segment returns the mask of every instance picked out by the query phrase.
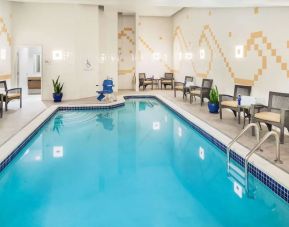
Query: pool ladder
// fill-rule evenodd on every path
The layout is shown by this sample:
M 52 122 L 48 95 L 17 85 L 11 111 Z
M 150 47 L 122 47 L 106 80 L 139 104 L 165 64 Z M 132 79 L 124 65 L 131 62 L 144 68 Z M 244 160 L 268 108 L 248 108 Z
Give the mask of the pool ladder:
M 282 164 L 282 162 L 280 158 L 280 148 L 279 135 L 274 131 L 268 131 L 260 141 L 260 126 L 255 123 L 250 123 L 243 129 L 239 135 L 238 135 L 228 144 L 227 149 L 227 170 L 228 174 L 231 174 L 231 170 L 232 170 L 240 177 L 237 177 L 239 182 L 243 184 L 247 193 L 249 192 L 248 183 L 248 166 L 250 157 L 258 150 L 262 151 L 261 146 L 268 138 L 272 136 L 275 138 L 276 144 L 276 157 L 274 161 L 278 163 Z M 245 155 L 244 171 L 243 171 L 237 166 L 230 161 L 231 159 L 231 154 L 230 156 L 232 146 L 244 133 L 250 129 L 251 128 L 255 128 L 256 136 L 257 140 L 257 144 L 251 149 L 249 153 Z M 238 178 L 243 178 L 243 182 Z

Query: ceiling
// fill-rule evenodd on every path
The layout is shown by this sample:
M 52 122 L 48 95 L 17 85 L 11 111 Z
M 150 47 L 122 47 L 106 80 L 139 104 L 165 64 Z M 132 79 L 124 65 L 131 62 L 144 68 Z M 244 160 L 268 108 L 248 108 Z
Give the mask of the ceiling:
M 268 7 L 285 6 L 289 6 L 289 0 L 10 0 L 8 1 L 23 2 L 52 3 L 61 3 L 84 4 L 90 4 L 97 5 L 112 6 L 118 9 L 118 11 L 126 13 L 136 13 L 142 16 L 170 16 L 172 15 L 184 7 L 193 7 L 200 8 L 207 7 L 211 8 L 218 7 Z

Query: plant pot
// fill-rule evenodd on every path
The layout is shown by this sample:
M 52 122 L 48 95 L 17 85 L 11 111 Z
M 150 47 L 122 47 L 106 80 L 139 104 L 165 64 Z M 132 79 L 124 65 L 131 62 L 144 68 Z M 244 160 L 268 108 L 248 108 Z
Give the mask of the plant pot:
M 61 102 L 63 94 L 64 93 L 53 93 L 53 96 L 54 102 Z
M 210 103 L 209 101 L 208 106 L 208 108 L 210 113 L 218 113 L 219 111 L 219 103 Z

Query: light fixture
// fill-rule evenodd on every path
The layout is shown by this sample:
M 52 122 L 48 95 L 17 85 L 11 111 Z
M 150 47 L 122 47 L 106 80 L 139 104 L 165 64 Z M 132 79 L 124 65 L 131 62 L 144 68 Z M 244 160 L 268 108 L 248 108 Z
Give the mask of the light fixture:
M 6 48 L 5 50 L 4 48 L 0 50 L 0 59 L 4 61 L 4 59 L 5 61 L 7 57 L 7 53 Z
M 243 194 L 243 189 L 241 185 L 235 181 L 234 181 L 233 185 L 235 194 L 239 197 L 242 198 Z
M 189 52 L 185 53 L 185 59 L 188 60 L 192 60 L 193 56 L 193 54 Z
M 63 52 L 60 50 L 55 50 L 52 52 L 52 56 L 53 60 L 57 61 L 62 60 L 63 60 Z
M 204 160 L 205 158 L 205 152 L 204 148 L 200 147 L 199 148 L 199 156 L 201 160 Z
M 237 45 L 235 48 L 235 57 L 238 58 L 243 58 L 244 54 L 244 49 L 243 45 Z
M 159 130 L 160 128 L 160 122 L 153 122 L 153 130 Z
M 204 49 L 200 49 L 199 53 L 200 57 L 200 59 L 205 59 L 205 50 Z
M 53 157 L 56 158 L 62 158 L 63 156 L 63 146 L 54 146 L 53 149 Z
M 156 61 L 160 60 L 161 56 L 159 52 L 155 52 L 154 54 L 153 52 L 153 60 L 157 60 Z

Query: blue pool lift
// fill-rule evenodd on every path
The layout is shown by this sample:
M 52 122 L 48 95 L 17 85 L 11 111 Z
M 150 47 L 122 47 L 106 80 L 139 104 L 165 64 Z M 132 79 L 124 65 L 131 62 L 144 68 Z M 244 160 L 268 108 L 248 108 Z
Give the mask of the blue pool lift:
M 102 101 L 105 97 L 106 94 L 112 94 L 113 92 L 113 87 L 114 85 L 112 80 L 110 79 L 106 79 L 105 81 L 104 79 L 102 86 L 103 84 L 103 90 L 99 91 L 96 92 L 100 95 L 96 98 L 100 101 Z M 97 84 L 96 86 L 98 86 Z

